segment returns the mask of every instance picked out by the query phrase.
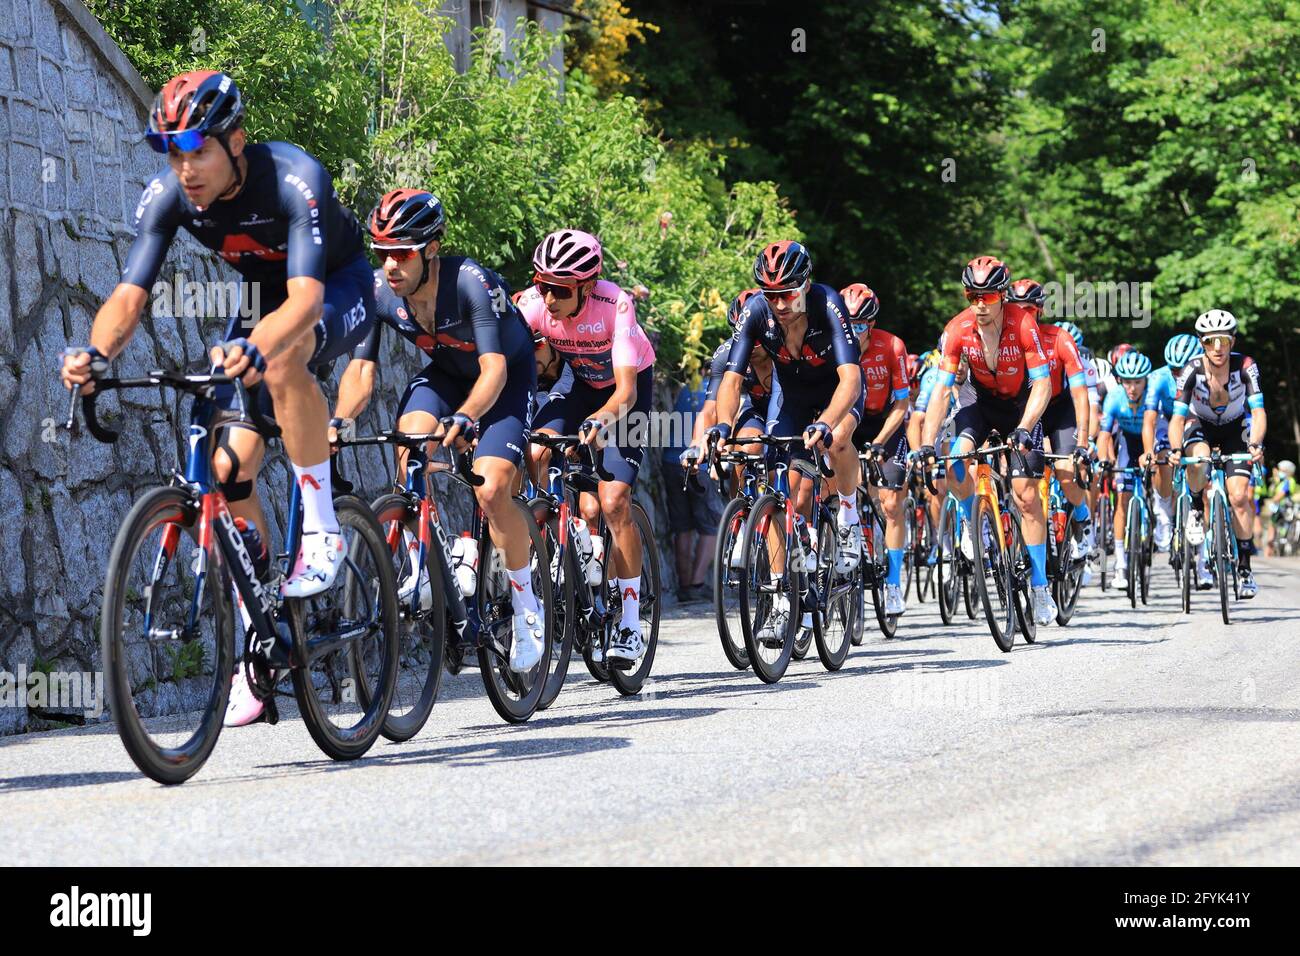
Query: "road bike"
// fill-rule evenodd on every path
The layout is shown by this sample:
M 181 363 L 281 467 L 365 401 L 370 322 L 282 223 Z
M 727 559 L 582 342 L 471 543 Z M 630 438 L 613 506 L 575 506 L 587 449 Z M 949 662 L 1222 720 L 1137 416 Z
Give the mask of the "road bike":
M 301 717 L 316 744 L 334 760 L 360 758 L 381 734 L 394 687 L 397 659 L 398 617 L 395 580 L 381 529 L 367 504 L 350 495 L 336 496 L 334 506 L 347 556 L 331 589 L 310 598 L 284 599 L 280 586 L 296 559 L 302 527 L 298 484 L 292 481 L 283 550 L 262 579 L 211 469 L 211 456 L 219 430 L 249 418 L 267 440 L 278 435 L 278 428 L 260 414 L 241 383 L 222 375 L 153 371 L 140 378 L 97 377 L 93 394 L 80 396 L 82 415 L 90 434 L 104 443 L 116 442 L 119 433 L 99 423 L 96 401 L 114 391 L 164 387 L 192 396 L 187 455 L 168 485 L 141 494 L 123 521 L 109 554 L 100 621 L 102 655 L 110 707 L 123 744 L 141 772 L 163 784 L 183 783 L 204 765 L 220 735 L 239 646 L 244 673 L 270 724 L 279 720 L 277 683 L 289 673 Z M 234 411 L 218 407 L 218 391 L 234 388 L 238 406 Z

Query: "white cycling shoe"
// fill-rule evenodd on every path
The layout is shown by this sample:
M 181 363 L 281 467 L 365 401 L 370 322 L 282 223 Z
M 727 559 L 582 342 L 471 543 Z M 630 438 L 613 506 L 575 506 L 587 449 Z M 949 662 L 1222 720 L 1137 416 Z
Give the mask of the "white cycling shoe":
M 731 552 L 729 563 L 731 568 L 736 569 L 744 569 L 743 553 L 744 539 L 743 533 L 737 533 Z
M 906 610 L 906 603 L 903 596 L 901 586 L 893 584 L 885 584 L 885 615 L 895 616 L 904 614 Z
M 1196 511 L 1193 510 L 1188 513 L 1186 524 L 1185 534 L 1188 544 L 1195 546 L 1201 545 L 1204 541 L 1205 533 L 1202 518 Z
M 1049 625 L 1055 621 L 1058 609 L 1051 595 L 1049 585 L 1032 587 L 1032 600 L 1034 617 L 1036 625 Z
M 241 662 L 237 667 L 233 680 L 227 707 L 223 722 L 223 727 L 240 727 L 253 723 L 262 717 L 265 705 L 253 693 L 248 683 L 244 664 Z
M 1128 568 L 1127 555 L 1126 551 L 1118 550 L 1118 545 L 1111 581 L 1112 585 L 1115 589 L 1124 590 L 1127 586 L 1126 577 Z
M 606 656 L 610 661 L 619 660 L 634 663 L 640 659 L 646 652 L 646 644 L 640 629 L 639 621 L 632 624 L 620 626 L 610 645 Z
M 969 522 L 963 520 L 959 523 L 958 530 L 959 546 L 962 554 L 968 562 L 975 563 L 975 552 L 971 526 Z
M 513 615 L 513 639 L 510 652 L 509 669 L 516 673 L 525 674 L 532 670 L 541 659 L 544 649 L 544 633 L 539 614 L 534 611 L 525 611 Z
M 851 573 L 858 565 L 861 559 L 863 547 L 863 535 L 861 521 L 837 528 L 837 548 L 835 562 L 836 573 L 841 575 Z M 815 568 L 815 556 L 811 564 Z
M 331 587 L 345 559 L 344 540 L 341 533 L 316 532 L 303 535 L 297 559 L 292 572 L 282 585 L 282 595 L 287 598 L 305 598 L 324 592 Z
M 404 578 L 399 587 L 398 594 L 399 604 L 404 608 L 411 603 L 418 581 L 419 587 L 419 606 L 421 610 L 428 611 L 432 606 L 432 597 L 431 584 L 427 575 L 421 573 L 421 568 L 413 568 Z
M 1090 557 L 1095 549 L 1095 532 L 1090 521 L 1082 536 L 1072 541 L 1071 548 L 1072 559 L 1079 560 Z
M 1241 599 L 1252 599 L 1258 594 L 1258 586 L 1250 569 L 1243 569 L 1240 573 L 1240 582 L 1239 591 Z
M 1213 573 L 1207 565 L 1198 560 L 1197 567 L 1197 590 L 1209 590 L 1215 587 L 1216 581 Z
M 763 627 L 759 629 L 755 636 L 757 642 L 769 648 L 779 648 L 783 645 L 785 635 L 789 625 L 790 614 L 788 598 L 779 595 L 773 602 L 773 606 L 769 612 Z

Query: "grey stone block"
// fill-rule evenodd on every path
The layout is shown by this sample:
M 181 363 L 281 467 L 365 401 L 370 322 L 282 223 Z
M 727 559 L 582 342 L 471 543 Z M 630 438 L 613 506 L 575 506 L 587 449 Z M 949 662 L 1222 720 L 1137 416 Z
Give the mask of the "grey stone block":
M 39 271 L 31 267 L 17 269 L 14 275 L 18 293 L 16 321 L 26 316 L 40 298 L 43 286 L 43 281 Z M 15 211 L 13 215 L 15 249 L 35 250 L 38 232 L 37 221 L 30 213 Z M 28 196 L 39 195 L 39 179 L 28 187 Z
M 39 63 L 39 57 L 37 51 L 30 47 L 16 47 L 14 51 L 16 79 L 16 89 L 30 97 L 38 99 L 43 95 L 40 86 Z
M 42 98 L 44 105 L 62 109 L 67 103 L 62 69 L 54 62 L 42 56 L 39 66 L 43 94 Z
M 117 284 L 120 277 L 117 260 L 109 243 L 95 241 L 80 242 L 80 282 L 89 290 L 92 295 L 100 299 L 106 298 Z
M 59 20 L 52 9 L 43 3 L 36 5 L 33 19 L 35 26 L 35 41 L 39 50 L 48 55 L 55 58 L 62 58 L 64 52 Z
M 12 123 L 10 134 L 15 141 L 34 145 L 38 142 L 38 133 L 37 109 L 32 103 L 17 99 L 10 99 L 10 115 Z

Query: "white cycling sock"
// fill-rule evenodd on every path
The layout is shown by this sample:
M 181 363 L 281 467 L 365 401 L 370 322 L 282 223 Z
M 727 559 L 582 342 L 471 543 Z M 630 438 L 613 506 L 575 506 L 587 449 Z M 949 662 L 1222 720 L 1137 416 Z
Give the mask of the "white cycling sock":
M 617 582 L 622 603 L 620 627 L 630 627 L 639 621 L 639 595 L 641 578 L 638 576 L 633 578 L 618 578 Z
M 856 501 L 850 496 L 840 498 L 840 507 L 838 517 L 838 524 L 840 528 L 850 527 L 860 522 Z
M 302 533 L 306 534 L 318 532 L 336 533 L 340 530 L 333 505 L 330 476 L 330 465 L 328 459 L 320 464 L 303 467 L 296 464 L 292 466 L 300 492 L 303 516 Z
M 530 565 L 518 570 L 508 572 L 511 583 L 512 606 L 515 614 L 531 612 L 536 613 L 540 610 L 532 584 L 532 573 Z

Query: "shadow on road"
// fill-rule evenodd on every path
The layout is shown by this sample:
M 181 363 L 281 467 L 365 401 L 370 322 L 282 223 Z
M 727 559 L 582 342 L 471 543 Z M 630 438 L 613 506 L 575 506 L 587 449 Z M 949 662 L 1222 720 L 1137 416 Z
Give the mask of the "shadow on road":
M 41 774 L 4 778 L 0 778 L 0 795 L 13 792 L 33 790 L 43 790 L 90 786 L 141 779 L 139 772 L 112 771 L 99 772 L 56 774 Z

